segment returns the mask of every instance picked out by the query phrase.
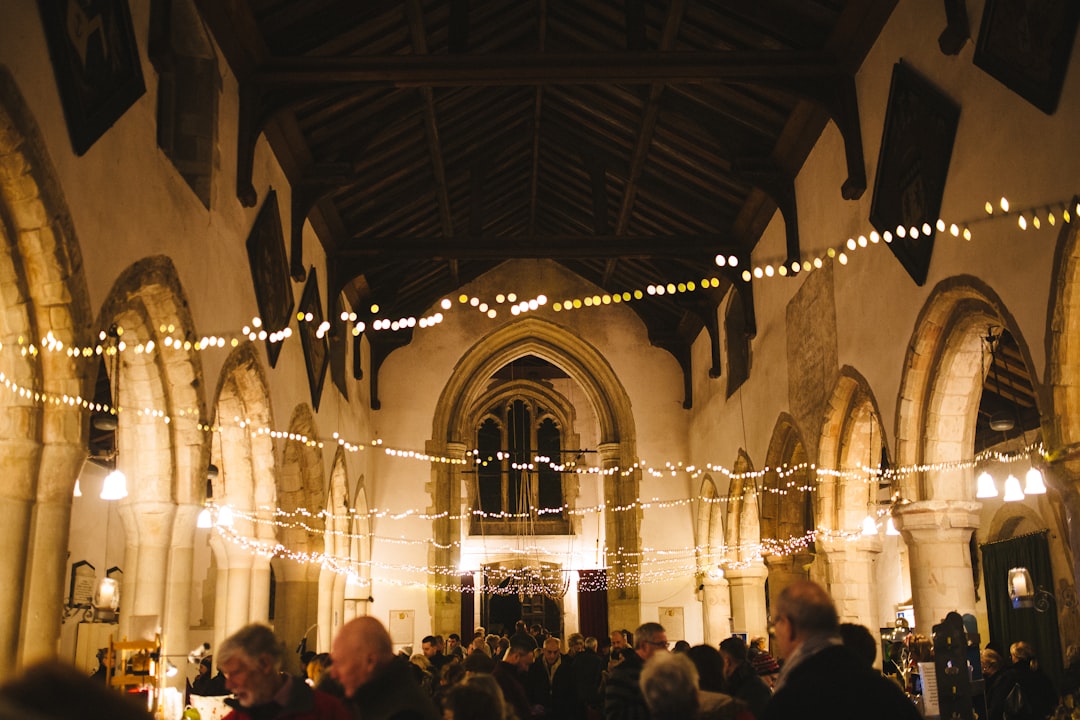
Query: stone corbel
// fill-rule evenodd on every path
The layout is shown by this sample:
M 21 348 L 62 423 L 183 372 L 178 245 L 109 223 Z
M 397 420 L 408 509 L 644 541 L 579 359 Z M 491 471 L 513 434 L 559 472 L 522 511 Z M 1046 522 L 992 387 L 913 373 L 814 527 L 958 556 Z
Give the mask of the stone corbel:
M 957 55 L 970 38 L 970 25 L 966 9 L 965 0 L 945 0 L 946 26 L 938 38 L 939 47 L 945 55 Z

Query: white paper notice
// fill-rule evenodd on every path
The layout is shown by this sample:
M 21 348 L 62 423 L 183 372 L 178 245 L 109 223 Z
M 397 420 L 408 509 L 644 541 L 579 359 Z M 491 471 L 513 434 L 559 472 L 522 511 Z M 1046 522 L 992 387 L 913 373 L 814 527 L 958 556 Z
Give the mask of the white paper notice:
M 923 694 L 922 695 L 924 711 L 925 718 L 935 718 L 940 716 L 938 688 L 935 663 L 931 662 L 920 662 L 918 665 L 922 683 Z

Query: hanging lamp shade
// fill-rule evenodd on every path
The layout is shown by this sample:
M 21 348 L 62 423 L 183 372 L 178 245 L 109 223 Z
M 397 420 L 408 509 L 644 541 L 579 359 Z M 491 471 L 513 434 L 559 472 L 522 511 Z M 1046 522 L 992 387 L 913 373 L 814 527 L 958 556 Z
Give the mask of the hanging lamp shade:
M 886 526 L 886 536 L 898 536 L 902 533 L 896 528 L 893 518 L 889 516 Z
M 107 475 L 103 483 L 100 498 L 104 500 L 119 500 L 127 497 L 126 478 L 123 472 L 118 469 L 115 469 Z
M 867 537 L 876 535 L 878 531 L 877 524 L 874 517 L 868 514 L 864 519 L 862 523 L 862 535 Z
M 218 510 L 217 525 L 223 527 L 232 527 L 234 520 L 234 516 L 233 512 L 229 506 L 223 506 Z
M 197 528 L 202 529 L 209 529 L 213 526 L 212 516 L 209 508 L 204 507 L 200 512 L 197 518 Z
M 1021 488 L 1019 479 L 1010 473 L 1005 482 L 1005 489 L 1003 499 L 1006 502 L 1014 502 L 1024 500 L 1025 496 Z
M 1025 478 L 1026 482 L 1024 489 L 1025 495 L 1046 494 L 1047 490 L 1042 473 L 1038 468 L 1033 467 L 1028 470 Z
M 988 498 L 993 498 L 998 496 L 998 490 L 993 478 L 988 472 L 984 471 L 977 477 L 977 490 L 976 497 L 981 499 Z

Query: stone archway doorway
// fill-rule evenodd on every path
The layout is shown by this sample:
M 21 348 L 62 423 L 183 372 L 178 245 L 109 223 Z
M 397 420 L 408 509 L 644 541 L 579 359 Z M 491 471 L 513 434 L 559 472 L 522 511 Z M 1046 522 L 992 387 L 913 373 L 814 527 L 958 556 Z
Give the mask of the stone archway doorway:
M 513 633 L 516 621 L 522 620 L 528 628 L 536 623 L 547 629 L 553 637 L 563 638 L 563 605 L 561 597 L 537 591 L 537 587 L 527 579 L 530 574 L 529 569 L 519 564 L 496 563 L 485 564 L 482 571 L 484 580 L 483 599 L 481 606 L 481 625 L 491 633 L 498 634 Z M 544 563 L 542 569 L 545 577 L 561 576 L 563 570 L 557 566 Z

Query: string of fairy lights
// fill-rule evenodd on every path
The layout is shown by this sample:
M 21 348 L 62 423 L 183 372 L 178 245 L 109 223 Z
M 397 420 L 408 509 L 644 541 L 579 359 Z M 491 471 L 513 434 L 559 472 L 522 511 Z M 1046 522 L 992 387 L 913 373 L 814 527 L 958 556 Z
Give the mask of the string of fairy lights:
M 588 507 L 563 506 L 539 511 L 563 517 L 680 508 L 697 502 L 726 503 L 753 493 L 814 493 L 822 482 L 836 481 L 890 484 L 914 474 L 968 470 L 988 462 L 1010 463 L 1045 451 L 1036 443 L 1013 453 L 983 452 L 970 460 L 899 467 L 828 469 L 807 462 L 739 473 L 715 462 L 700 466 L 674 461 L 655 466 L 640 460 L 627 467 L 598 468 L 537 458 L 514 468 L 531 471 L 543 466 L 560 473 L 626 476 L 637 472 L 657 478 L 685 475 L 695 480 L 710 472 L 743 482 L 744 491 L 738 496 L 708 498 L 640 499 L 621 505 L 603 503 Z M 653 298 L 720 288 L 718 277 L 649 284 L 641 288 L 550 301 L 544 294 L 522 299 L 512 292 L 501 292 L 489 301 L 465 293 L 439 301 L 437 311 L 420 318 L 383 316 L 378 305 L 370 305 L 367 321 L 355 312 L 342 312 L 340 319 L 355 337 L 365 332 L 393 332 L 437 327 L 454 308 L 470 309 L 494 320 L 504 311 L 516 316 L 549 308 L 556 313 L 643 301 Z M 181 408 L 169 413 L 158 408 L 114 406 L 67 393 L 54 393 L 29 387 L 0 371 L 0 384 L 21 399 L 44 405 L 62 405 L 115 415 L 125 413 L 166 423 L 192 421 L 199 432 L 220 433 L 227 427 L 319 448 L 335 444 L 352 453 L 381 448 L 388 457 L 432 463 L 481 466 L 504 458 L 482 457 L 473 449 L 462 458 L 384 446 L 383 440 L 357 441 L 335 432 L 327 439 L 272 429 L 238 416 L 213 423 L 203 422 L 198 408 Z M 984 204 L 985 217 L 956 224 L 941 220 L 852 237 L 800 262 L 764 262 L 742 270 L 739 276 L 745 282 L 810 272 L 832 261 L 846 267 L 855 252 L 899 239 L 917 239 L 935 232 L 972 241 L 972 227 L 983 221 L 1012 217 L 1022 232 L 1072 222 L 1074 214 L 1080 216 L 1080 203 L 1060 202 L 1014 211 L 1005 197 Z M 190 339 L 186 330 L 169 323 L 158 326 L 156 339 L 127 342 L 122 327 L 114 327 L 115 335 L 101 331 L 95 344 L 67 345 L 50 331 L 39 343 L 20 336 L 14 345 L 0 344 L 0 352 L 16 352 L 33 359 L 44 353 L 63 353 L 73 359 L 132 352 L 137 355 L 174 352 L 197 352 L 238 347 L 243 341 L 281 343 L 295 336 L 291 326 L 271 331 L 256 316 L 238 331 Z M 291 514 L 275 508 L 272 513 L 235 513 L 253 523 L 269 523 L 280 529 L 329 534 L 350 540 L 369 540 L 390 544 L 428 545 L 439 550 L 461 549 L 461 543 L 440 544 L 431 538 L 415 539 L 324 529 L 328 520 L 336 523 L 378 519 L 523 520 L 521 514 L 472 511 L 455 514 L 381 509 L 338 516 L 324 512 Z M 369 564 L 362 568 L 353 559 L 293 551 L 281 545 L 243 536 L 222 524 L 217 527 L 224 538 L 252 552 L 319 564 L 325 569 L 355 577 L 369 571 L 413 573 L 422 576 L 399 583 L 449 591 L 461 589 L 458 568 Z M 703 548 L 696 547 L 674 552 L 650 548 L 632 552 L 617 548 L 607 551 L 616 568 L 623 562 L 646 563 L 627 575 L 609 571 L 604 581 L 607 588 L 667 581 L 694 571 Z M 818 529 L 797 537 L 769 539 L 748 546 L 722 549 L 723 556 L 741 558 L 725 564 L 734 567 L 803 550 L 828 531 Z M 716 255 L 715 265 L 728 272 L 742 263 L 736 255 Z M 301 330 L 317 321 L 311 313 L 299 312 L 294 316 Z M 330 333 L 331 323 L 322 319 L 312 330 L 317 340 Z M 539 556 L 541 549 L 500 549 L 500 553 Z M 835 539 L 858 539 L 863 533 L 828 532 Z M 431 576 L 452 578 L 448 582 L 432 581 Z M 380 582 L 399 582 L 380 577 Z

